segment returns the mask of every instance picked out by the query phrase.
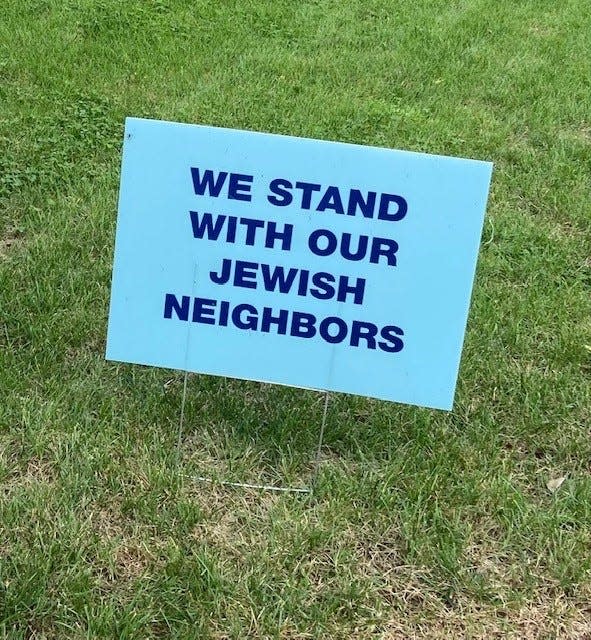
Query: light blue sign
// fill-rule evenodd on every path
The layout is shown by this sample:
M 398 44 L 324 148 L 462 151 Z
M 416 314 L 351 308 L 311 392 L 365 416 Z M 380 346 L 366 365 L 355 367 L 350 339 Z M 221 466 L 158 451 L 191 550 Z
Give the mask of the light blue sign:
M 452 407 L 492 167 L 490 163 L 370 147 L 258 133 L 130 118 L 126 124 L 107 348 L 107 359 L 325 390 L 338 391 L 442 409 Z

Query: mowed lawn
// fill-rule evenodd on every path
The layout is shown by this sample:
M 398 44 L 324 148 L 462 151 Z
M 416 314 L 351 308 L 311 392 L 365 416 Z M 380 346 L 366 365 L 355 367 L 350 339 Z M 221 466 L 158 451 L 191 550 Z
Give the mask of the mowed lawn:
M 235 638 L 585 638 L 591 635 L 591 6 L 588 0 L 342 0 L 226 0 L 0 0 L 0 636 L 4 638 Z M 454 411 L 446 413 L 337 394 L 331 397 L 318 485 L 313 495 L 279 494 L 200 483 L 194 476 L 301 486 L 310 483 L 324 397 L 314 392 L 191 374 L 179 461 L 176 450 L 183 373 L 104 361 L 123 123 L 127 114 L 491 160 L 495 167 Z

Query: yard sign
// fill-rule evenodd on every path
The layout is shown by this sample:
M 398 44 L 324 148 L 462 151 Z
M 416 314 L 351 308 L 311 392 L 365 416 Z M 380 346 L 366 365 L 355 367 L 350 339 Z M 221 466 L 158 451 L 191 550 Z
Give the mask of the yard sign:
M 490 163 L 355 145 L 193 125 L 129 118 L 126 123 L 107 347 L 107 359 L 325 390 L 330 390 L 443 409 L 452 407 L 492 167 Z

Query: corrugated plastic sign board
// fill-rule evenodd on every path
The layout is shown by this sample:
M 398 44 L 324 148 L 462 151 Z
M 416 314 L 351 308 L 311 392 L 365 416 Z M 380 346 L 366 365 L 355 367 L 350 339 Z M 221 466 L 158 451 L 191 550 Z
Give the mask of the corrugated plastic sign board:
M 441 409 L 452 407 L 492 167 L 491 163 L 371 147 L 193 125 L 129 118 L 126 122 L 107 346 L 107 359 L 317 389 L 345 392 Z

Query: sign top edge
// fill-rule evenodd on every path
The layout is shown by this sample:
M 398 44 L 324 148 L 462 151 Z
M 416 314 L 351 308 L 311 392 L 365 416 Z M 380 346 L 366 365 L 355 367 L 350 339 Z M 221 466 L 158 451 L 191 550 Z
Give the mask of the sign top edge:
M 234 133 L 245 133 L 267 137 L 282 138 L 288 140 L 298 140 L 310 142 L 317 142 L 334 145 L 341 145 L 361 149 L 370 149 L 378 151 L 396 152 L 434 159 L 457 160 L 474 163 L 486 167 L 492 172 L 494 162 L 485 160 L 438 154 L 385 147 L 374 145 L 365 145 L 357 143 L 346 142 L 334 140 L 328 140 L 268 132 L 244 129 L 238 129 L 193 123 L 188 123 L 150 118 L 146 118 L 131 116 L 125 117 L 125 127 L 126 133 L 128 125 L 133 123 L 164 124 L 174 125 L 178 127 L 197 128 L 205 130 L 222 131 Z

